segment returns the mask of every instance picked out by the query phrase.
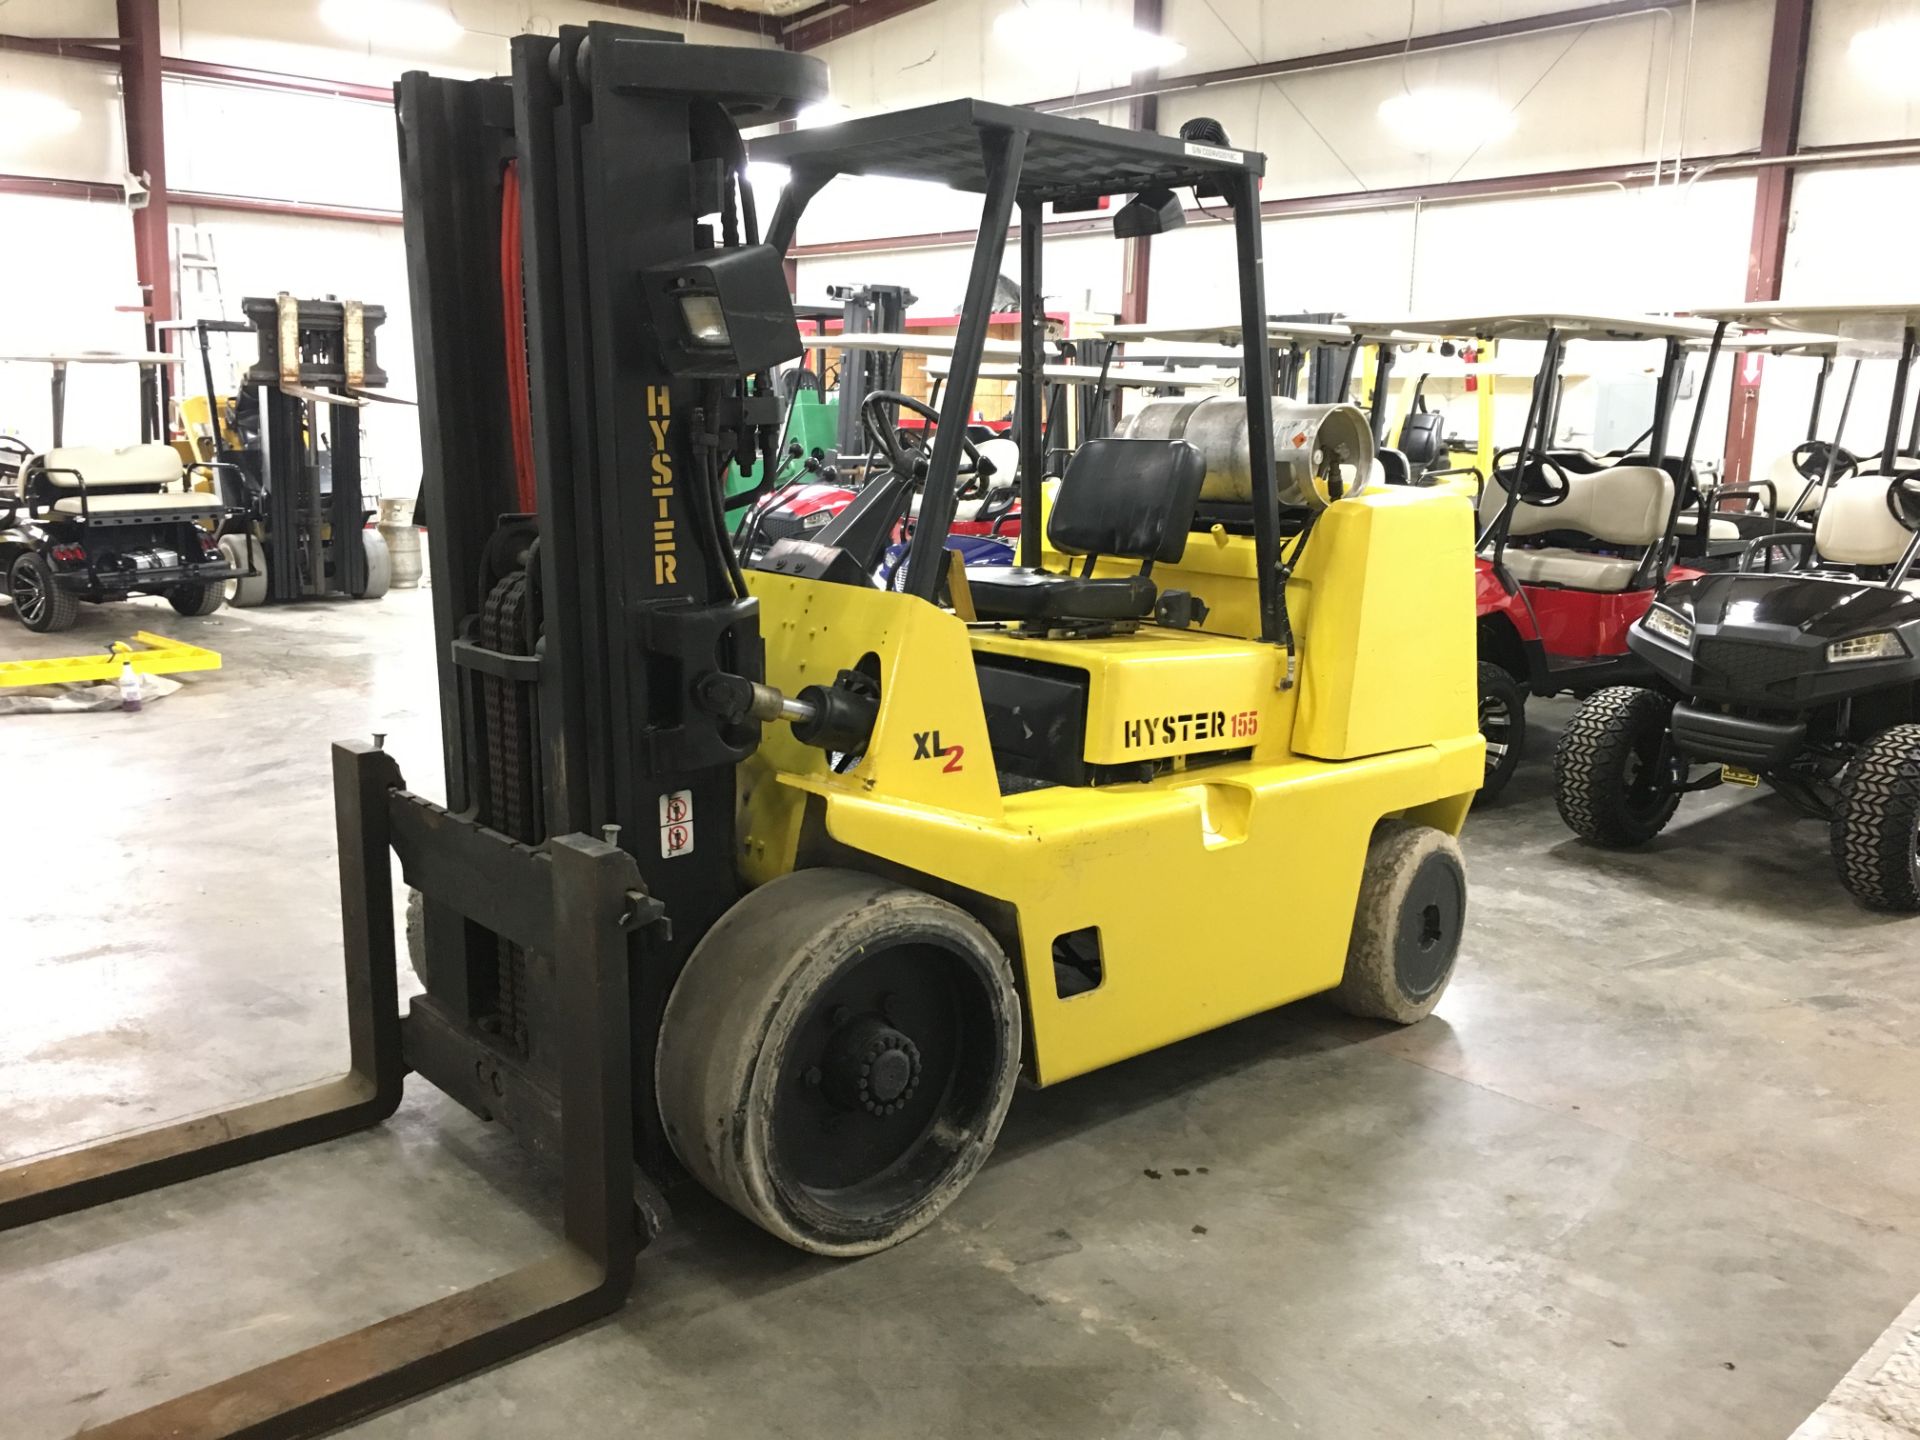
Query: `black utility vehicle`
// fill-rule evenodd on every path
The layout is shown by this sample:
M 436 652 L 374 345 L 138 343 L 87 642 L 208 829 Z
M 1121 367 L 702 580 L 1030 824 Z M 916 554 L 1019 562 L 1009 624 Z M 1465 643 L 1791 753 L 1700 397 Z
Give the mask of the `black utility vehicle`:
M 1844 479 L 1828 482 L 1815 528 L 1754 538 L 1738 570 L 1669 583 L 1628 634 L 1628 644 L 1656 673 L 1654 686 L 1615 686 L 1592 695 L 1569 722 L 1556 755 L 1556 797 L 1562 817 L 1582 839 L 1622 847 L 1646 842 L 1667 824 L 1685 793 L 1728 783 L 1755 786 L 1764 781 L 1802 810 L 1829 823 L 1832 856 L 1849 891 L 1871 908 L 1920 912 L 1920 526 L 1920 412 L 1901 444 L 1911 372 L 1920 340 L 1920 307 L 1753 305 L 1729 307 L 1708 317 L 1725 322 L 1840 334 L 1848 345 L 1883 343 L 1896 361 L 1884 446 Z

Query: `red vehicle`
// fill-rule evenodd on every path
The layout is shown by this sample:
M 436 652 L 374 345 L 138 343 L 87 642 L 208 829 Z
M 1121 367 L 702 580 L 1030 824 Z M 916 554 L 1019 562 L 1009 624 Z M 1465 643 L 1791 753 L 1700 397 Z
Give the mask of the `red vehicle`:
M 1626 631 L 1647 609 L 1658 586 L 1736 560 L 1745 538 L 1734 518 L 1713 513 L 1720 491 L 1710 494 L 1695 482 L 1692 462 L 1699 431 L 1698 406 L 1682 454 L 1669 452 L 1668 436 L 1689 345 L 1712 339 L 1713 326 L 1681 318 L 1538 313 L 1403 322 L 1401 330 L 1455 340 L 1538 342 L 1543 349 L 1519 445 L 1499 451 L 1480 503 L 1476 598 L 1479 621 L 1479 708 L 1488 761 L 1482 796 L 1495 797 L 1509 780 L 1523 752 L 1526 698 L 1592 691 L 1648 678 L 1646 664 L 1628 649 Z M 1557 446 L 1567 342 L 1574 340 L 1658 343 L 1663 347 L 1650 424 L 1633 446 L 1605 454 Z M 1695 391 L 1705 393 L 1710 370 Z

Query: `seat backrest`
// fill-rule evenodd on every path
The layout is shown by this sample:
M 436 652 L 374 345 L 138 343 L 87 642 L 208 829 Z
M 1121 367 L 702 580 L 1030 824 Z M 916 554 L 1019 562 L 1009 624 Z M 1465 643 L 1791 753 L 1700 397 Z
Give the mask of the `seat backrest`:
M 1835 483 L 1821 507 L 1815 529 L 1815 548 L 1820 558 L 1835 565 L 1884 566 L 1897 563 L 1914 537 L 1894 516 L 1887 502 L 1889 475 L 1856 475 Z
M 1444 417 L 1440 412 L 1421 409 L 1410 411 L 1404 419 L 1397 448 L 1416 472 L 1436 467 L 1446 454 Z
M 165 443 L 148 443 L 113 450 L 102 447 L 68 446 L 51 449 L 41 457 L 45 483 L 61 490 L 80 490 L 82 479 L 89 490 L 155 488 L 180 481 L 184 469 L 177 451 Z
M 1182 558 L 1206 473 L 1206 461 L 1197 447 L 1183 440 L 1108 437 L 1085 442 L 1074 452 L 1062 476 L 1048 522 L 1047 536 L 1054 549 L 1066 554 L 1111 556 L 1172 563 Z
M 1020 452 L 1017 442 L 1009 438 L 998 437 L 977 442 L 976 449 L 982 458 L 990 462 L 995 472 L 990 483 L 994 485 L 1008 485 L 1016 482 L 1019 470 Z
M 1606 544 L 1644 546 L 1663 538 L 1673 493 L 1673 478 L 1663 469 L 1644 465 L 1619 465 L 1588 473 L 1567 471 L 1570 491 L 1565 501 L 1550 508 L 1522 503 L 1516 509 L 1509 534 L 1517 536 L 1562 531 L 1580 532 Z M 1482 525 L 1491 520 L 1504 502 L 1506 492 L 1499 484 L 1489 484 L 1481 497 L 1480 512 Z

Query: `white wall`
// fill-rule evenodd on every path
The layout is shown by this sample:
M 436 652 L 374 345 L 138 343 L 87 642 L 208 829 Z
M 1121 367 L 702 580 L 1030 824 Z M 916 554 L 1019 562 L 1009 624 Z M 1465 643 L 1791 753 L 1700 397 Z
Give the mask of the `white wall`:
M 400 193 L 393 115 L 388 104 L 235 87 L 174 77 L 162 82 L 169 181 L 174 190 L 398 212 Z M 445 51 L 395 49 L 383 34 L 356 42 L 323 28 L 316 0 L 162 0 L 161 48 L 164 55 L 385 86 L 409 68 L 473 78 L 507 71 L 511 36 L 597 20 L 679 29 L 694 44 L 771 45 L 756 34 L 707 24 L 682 25 L 607 5 L 561 0 L 449 0 L 449 10 L 468 32 Z M 141 320 L 114 307 L 137 305 L 130 215 L 121 204 L 0 193 L 0 227 L 7 263 L 0 267 L 0 353 L 142 348 Z M 357 298 L 387 307 L 378 343 L 392 393 L 411 397 L 415 387 L 403 242 L 398 225 L 309 219 L 191 206 L 176 200 L 169 216 L 176 230 L 197 228 L 218 259 L 225 318 L 240 318 L 240 298 L 279 293 Z M 0 92 L 38 92 L 78 112 L 66 132 L 32 139 L 0 124 L 0 173 L 119 184 L 127 173 L 118 76 L 114 66 L 0 51 Z M 67 438 L 76 443 L 126 443 L 137 436 L 136 372 L 120 367 L 73 367 L 69 379 Z M 366 464 L 389 494 L 412 494 L 419 475 L 418 427 L 411 409 L 375 405 L 363 413 Z M 114 0 L 13 0 L 0 7 L 0 30 L 27 35 L 106 38 L 117 30 Z M 0 429 L 42 444 L 50 438 L 46 367 L 0 364 Z M 221 308 L 181 296 L 184 317 Z M 242 367 L 252 360 L 252 345 L 243 338 L 230 351 Z M 201 388 L 196 362 L 181 381 L 194 393 Z

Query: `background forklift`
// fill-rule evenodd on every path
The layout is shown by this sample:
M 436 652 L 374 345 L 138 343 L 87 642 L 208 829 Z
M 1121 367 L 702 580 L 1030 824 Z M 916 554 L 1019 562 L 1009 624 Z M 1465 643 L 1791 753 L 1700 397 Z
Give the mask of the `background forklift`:
M 334 595 L 379 599 L 391 585 L 391 562 L 383 536 L 369 525 L 376 509 L 365 492 L 361 462 L 360 411 L 388 382 L 377 358 L 377 333 L 385 308 L 356 301 L 300 300 L 284 294 L 242 300 L 245 321 L 202 319 L 180 324 L 197 336 L 205 402 L 181 404 L 187 444 L 198 460 L 213 461 L 240 478 L 240 494 L 228 497 L 246 513 L 222 524 L 218 545 L 237 575 L 228 584 L 227 600 L 236 608 Z M 216 333 L 253 333 L 258 355 L 230 397 L 216 383 L 210 342 Z
M 1193 439 L 1103 439 L 1076 450 L 1040 523 L 1022 530 L 1023 565 L 977 582 L 944 556 L 993 289 L 1015 211 L 1022 228 L 1023 387 L 1037 395 L 1042 361 L 1041 216 L 1053 200 L 1201 188 L 1233 211 L 1242 313 L 1257 328 L 1264 310 L 1257 155 L 975 101 L 954 101 L 766 141 L 793 178 L 761 244 L 739 127 L 772 125 L 825 95 L 825 67 L 787 51 L 685 45 L 661 33 L 602 24 L 513 39 L 511 81 L 403 76 L 397 92 L 433 566 L 447 805 L 411 794 L 378 744 L 334 748 L 353 1071 L 326 1085 L 0 1170 L 0 1227 L 21 1224 L 331 1137 L 390 1115 L 410 1070 L 509 1130 L 560 1169 L 566 1242 L 550 1259 L 121 1421 L 103 1435 L 311 1434 L 518 1352 L 620 1305 L 665 1187 L 687 1172 L 768 1231 L 812 1252 L 854 1256 L 897 1242 L 932 1221 L 985 1161 L 1019 1075 L 1046 1085 L 1319 990 L 1361 1013 L 1408 1023 L 1431 1011 L 1454 967 L 1467 895 L 1455 840 L 1483 765 L 1472 716 L 1469 509 L 1462 499 L 1404 490 L 1329 501 L 1341 477 L 1274 443 L 1266 351 L 1245 356 L 1241 429 Z M 958 185 L 984 195 L 979 239 L 935 437 L 810 541 L 786 539 L 751 573 L 733 563 L 721 504 L 727 464 L 775 450 L 781 408 L 769 375 L 800 350 L 780 261 L 806 202 L 837 174 L 865 169 Z M 421 994 L 398 1014 L 392 856 L 420 903 Z M 871 563 L 916 481 L 924 495 L 904 593 L 875 587 Z M 534 506 L 521 507 L 508 390 L 523 382 L 531 405 Z M 1020 433 L 1024 508 L 1042 514 L 1039 411 L 1027 405 Z M 519 285 L 488 240 L 512 228 L 524 244 Z

